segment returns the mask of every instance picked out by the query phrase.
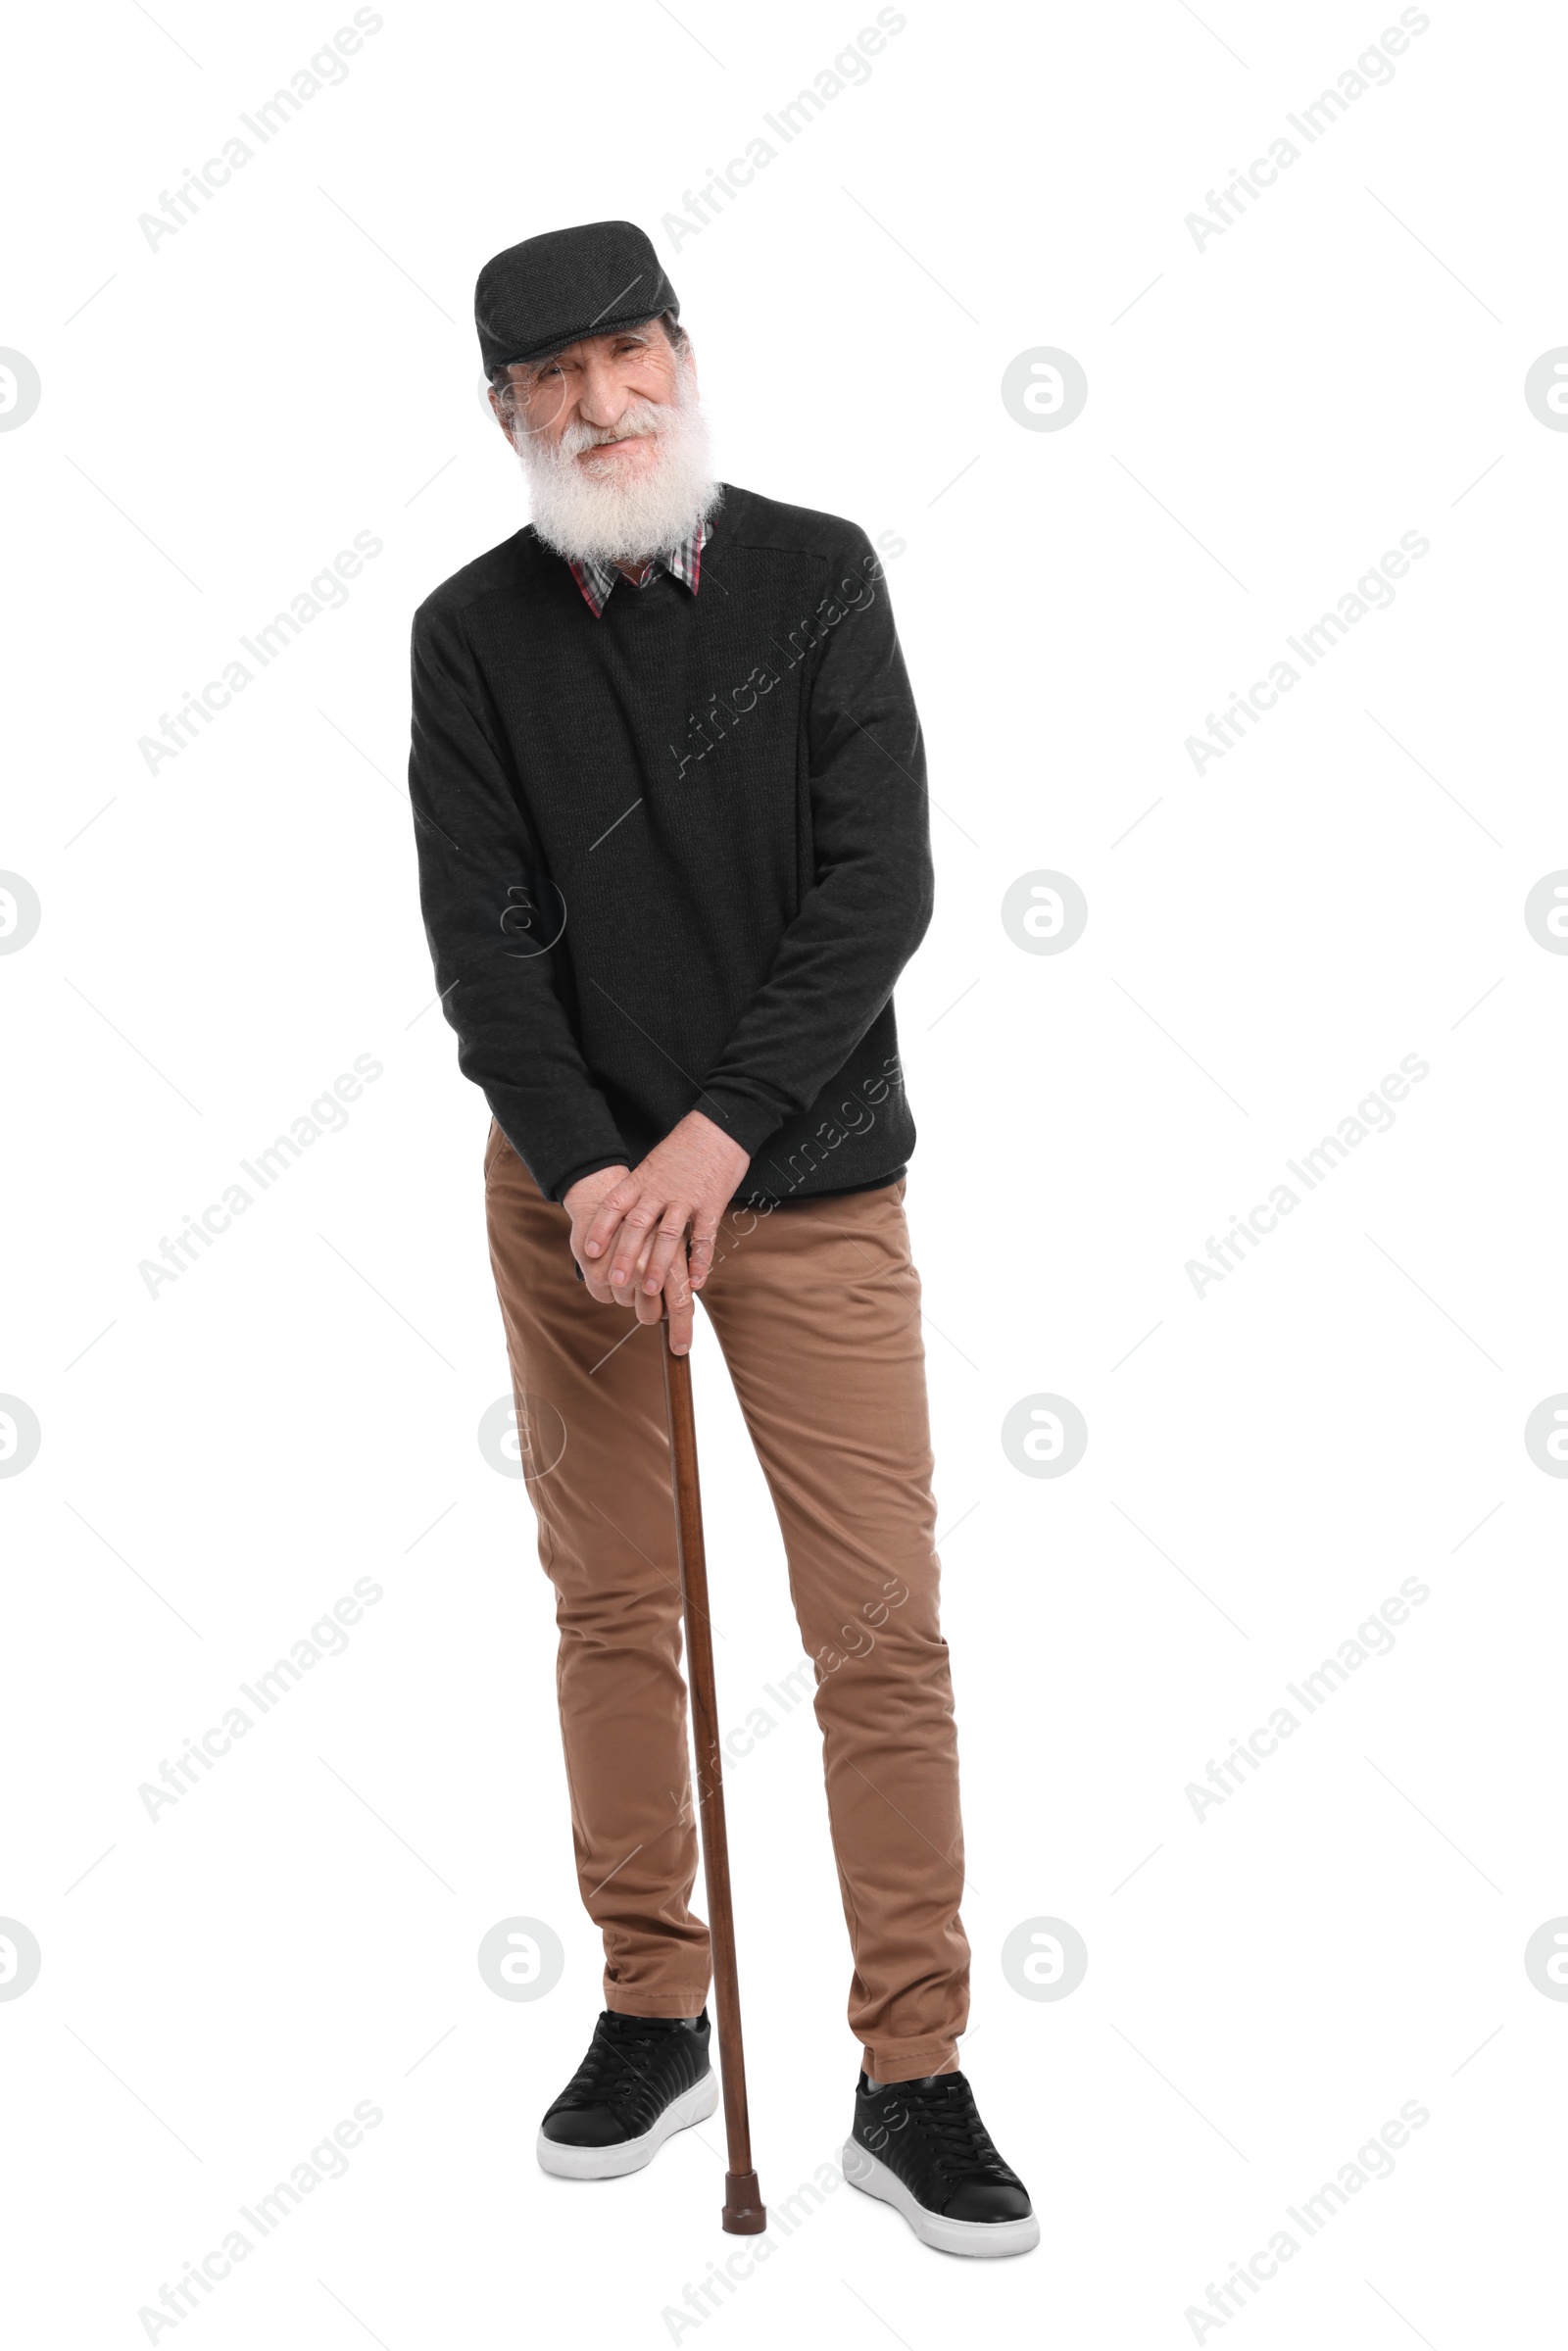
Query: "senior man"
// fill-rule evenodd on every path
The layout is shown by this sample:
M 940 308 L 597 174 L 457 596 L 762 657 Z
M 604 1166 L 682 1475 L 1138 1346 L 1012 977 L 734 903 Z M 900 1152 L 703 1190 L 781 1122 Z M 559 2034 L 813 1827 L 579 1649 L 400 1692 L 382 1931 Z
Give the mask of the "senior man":
M 547 2171 L 594 2180 L 630 2172 L 717 2103 L 710 2062 L 708 1928 L 689 1908 L 697 1863 L 659 1322 L 684 1352 L 699 1294 L 715 1330 L 779 1516 L 802 1641 L 813 1663 L 831 1831 L 854 1963 L 848 2023 L 863 2053 L 845 2175 L 901 2211 L 924 2242 L 966 2255 L 1024 2252 L 1040 2235 L 1026 2189 L 988 2137 L 956 2055 L 969 2005 L 956 1747 L 947 1645 L 941 1635 L 919 1296 L 902 1202 L 914 1134 L 900 1068 L 891 991 L 928 925 L 932 897 L 922 741 L 878 557 L 858 525 L 712 480 L 691 344 L 653 244 L 635 225 L 610 220 L 538 235 L 494 257 L 479 274 L 474 310 L 492 407 L 526 474 L 533 522 L 453 575 L 414 618 L 412 785 L 423 917 L 460 1062 L 494 1113 L 484 1159 L 489 1238 L 543 1566 L 557 1592 L 559 1698 L 581 1900 L 604 1935 L 604 2007 L 582 2067 L 544 2116 L 536 2152 Z

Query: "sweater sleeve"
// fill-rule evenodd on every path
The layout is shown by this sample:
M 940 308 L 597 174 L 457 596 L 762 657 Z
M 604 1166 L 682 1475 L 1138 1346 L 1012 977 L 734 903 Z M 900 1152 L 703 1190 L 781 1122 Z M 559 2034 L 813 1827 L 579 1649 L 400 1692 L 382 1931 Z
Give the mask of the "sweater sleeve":
M 815 877 L 777 951 L 765 984 L 749 1004 L 708 1076 L 697 1104 L 751 1153 L 789 1117 L 808 1110 L 880 1013 L 932 917 L 933 886 L 922 733 L 894 624 L 883 567 L 863 533 L 855 535 L 818 610 L 814 671 L 807 679 L 807 750 Z
M 578 1176 L 630 1158 L 611 1111 L 587 1069 L 569 1014 L 556 954 L 568 914 L 533 845 L 518 790 L 491 720 L 487 695 L 458 614 L 425 606 L 416 615 L 413 632 L 410 795 L 415 820 L 421 908 L 443 1010 L 459 1039 L 459 1069 L 481 1088 L 499 1125 L 547 1199 L 557 1200 Z

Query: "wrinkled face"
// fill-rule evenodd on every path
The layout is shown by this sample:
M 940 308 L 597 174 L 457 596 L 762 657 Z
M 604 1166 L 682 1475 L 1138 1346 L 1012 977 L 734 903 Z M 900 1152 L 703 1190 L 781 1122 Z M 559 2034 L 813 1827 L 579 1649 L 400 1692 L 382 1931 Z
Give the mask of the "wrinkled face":
M 719 501 L 719 486 L 712 480 L 691 345 L 673 348 L 660 319 L 582 340 L 532 365 L 514 365 L 501 391 L 491 388 L 491 405 L 520 463 L 528 486 L 534 530 L 542 542 L 569 560 L 637 562 L 680 543 Z
M 628 483 L 651 471 L 658 464 L 657 423 L 646 415 L 647 408 L 674 405 L 679 397 L 678 359 L 659 319 L 642 325 L 585 338 L 541 361 L 509 367 L 510 394 L 506 399 L 491 388 L 491 406 L 514 444 L 525 436 L 552 453 L 560 449 L 592 479 Z

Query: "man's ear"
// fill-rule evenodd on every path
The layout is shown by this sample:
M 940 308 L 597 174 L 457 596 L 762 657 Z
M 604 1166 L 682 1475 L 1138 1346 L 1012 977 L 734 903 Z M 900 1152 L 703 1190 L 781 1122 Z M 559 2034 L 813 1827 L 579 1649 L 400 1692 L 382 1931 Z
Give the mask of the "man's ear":
M 488 400 L 497 422 L 511 445 L 513 441 L 511 424 L 496 389 L 492 386 L 488 393 Z

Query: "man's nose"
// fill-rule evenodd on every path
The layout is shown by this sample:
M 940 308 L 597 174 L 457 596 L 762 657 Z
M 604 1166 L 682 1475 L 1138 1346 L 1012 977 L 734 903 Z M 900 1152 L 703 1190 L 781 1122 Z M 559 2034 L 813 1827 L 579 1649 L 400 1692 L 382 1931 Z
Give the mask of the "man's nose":
M 613 432 L 620 423 L 626 403 L 617 399 L 598 404 L 584 397 L 578 401 L 577 419 L 594 430 Z
M 586 371 L 577 405 L 578 418 L 597 429 L 609 429 L 618 424 L 629 404 L 629 395 L 611 369 L 594 367 Z

